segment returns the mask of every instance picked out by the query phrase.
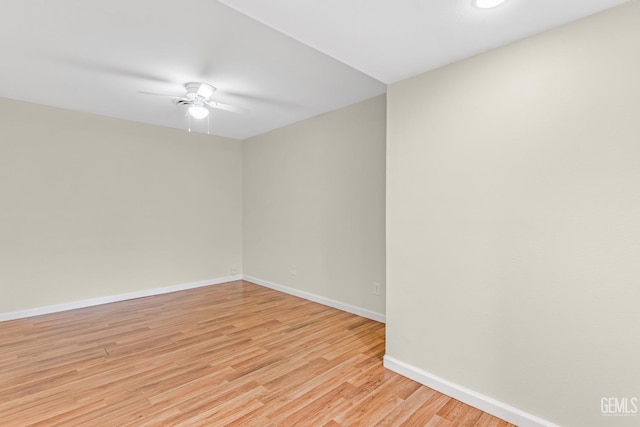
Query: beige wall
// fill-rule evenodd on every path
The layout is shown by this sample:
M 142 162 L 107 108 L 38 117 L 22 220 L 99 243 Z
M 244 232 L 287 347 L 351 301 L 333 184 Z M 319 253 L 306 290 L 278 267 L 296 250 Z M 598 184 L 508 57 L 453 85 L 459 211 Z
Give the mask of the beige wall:
M 640 414 L 635 417 L 601 417 L 601 397 L 640 397 L 640 190 L 640 3 L 634 2 L 553 31 L 393 85 L 388 90 L 387 237 L 388 250 L 387 355 L 563 426 L 637 426 Z
M 384 248 L 385 158 L 385 97 L 381 96 L 244 141 L 244 274 L 334 300 L 377 313 L 384 313 L 385 252 Z M 377 296 L 372 293 L 374 282 L 381 282 L 383 296 Z M 296 275 L 291 274 L 292 264 L 296 270 Z
M 202 135 L 0 99 L 0 313 L 119 294 L 228 276 L 233 263 L 242 272 L 242 149 L 240 141 Z

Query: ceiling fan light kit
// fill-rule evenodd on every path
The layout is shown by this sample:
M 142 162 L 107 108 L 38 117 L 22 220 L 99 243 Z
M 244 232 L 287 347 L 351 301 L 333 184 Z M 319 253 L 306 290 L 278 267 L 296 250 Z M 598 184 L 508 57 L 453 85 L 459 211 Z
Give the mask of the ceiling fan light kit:
M 198 120 L 206 118 L 209 114 L 209 110 L 203 106 L 196 105 L 192 105 L 194 106 L 189 107 L 188 112 L 190 116 Z
M 220 103 L 210 98 L 216 91 L 215 87 L 207 83 L 201 82 L 189 82 L 184 85 L 186 92 L 183 96 L 139 91 L 139 93 L 147 95 L 165 96 L 174 98 L 173 103 L 180 106 L 187 106 L 187 117 L 192 119 L 201 120 L 209 117 L 210 109 L 220 109 L 232 112 L 239 113 L 247 110 L 240 108 L 225 104 Z M 190 121 L 188 125 L 188 130 L 191 131 Z
M 185 84 L 186 92 L 186 97 L 175 100 L 178 105 L 189 105 L 188 114 L 195 119 L 200 120 L 209 116 L 209 109 L 205 106 L 210 106 L 209 99 L 217 89 L 210 84 L 197 82 L 190 82 Z

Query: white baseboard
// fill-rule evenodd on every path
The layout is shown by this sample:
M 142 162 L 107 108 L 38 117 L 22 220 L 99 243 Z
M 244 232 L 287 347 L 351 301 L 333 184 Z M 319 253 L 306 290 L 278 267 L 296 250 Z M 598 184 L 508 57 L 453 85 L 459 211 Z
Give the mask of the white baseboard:
M 558 427 L 557 425 L 533 415 L 454 383 L 427 372 L 389 356 L 385 354 L 384 359 L 384 367 L 406 377 L 453 398 L 504 420 L 521 427 Z
M 144 290 L 111 296 L 107 296 L 89 299 L 54 305 L 11 312 L 5 313 L 0 313 L 0 322 L 5 321 L 41 315 L 82 308 L 115 302 L 168 293 L 190 289 L 229 282 L 243 279 L 242 275 L 236 275 L 219 278 L 165 287 Z
M 386 323 L 386 318 L 384 314 L 379 313 L 368 310 L 347 304 L 334 300 L 314 294 L 277 284 L 250 276 L 244 276 L 243 279 L 250 282 L 269 288 L 305 299 L 328 306 L 382 323 Z

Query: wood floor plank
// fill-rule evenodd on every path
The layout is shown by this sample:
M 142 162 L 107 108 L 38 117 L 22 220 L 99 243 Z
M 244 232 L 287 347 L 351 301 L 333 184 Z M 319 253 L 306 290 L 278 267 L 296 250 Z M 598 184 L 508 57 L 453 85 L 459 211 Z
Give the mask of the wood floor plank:
M 444 394 L 436 393 L 430 397 L 414 412 L 403 422 L 400 425 L 404 427 L 421 426 L 425 426 L 435 418 L 441 418 L 437 416 L 437 411 L 444 406 L 452 399 Z
M 2 427 L 45 426 L 243 426 L 451 426 L 506 427 L 510 424 L 461 403 L 383 368 L 382 362 L 385 346 L 385 329 L 383 324 L 243 281 L 224 284 L 0 323 L 0 417 Z
M 429 388 L 419 386 L 414 393 L 405 400 L 403 404 L 399 405 L 383 419 L 375 425 L 378 427 L 389 427 L 398 426 L 404 423 L 410 416 L 414 414 L 423 403 L 434 395 L 436 392 Z
M 437 412 L 438 416 L 458 426 L 465 427 L 473 427 L 482 414 L 482 411 L 475 408 L 471 408 L 467 405 L 454 399 L 452 399 Z

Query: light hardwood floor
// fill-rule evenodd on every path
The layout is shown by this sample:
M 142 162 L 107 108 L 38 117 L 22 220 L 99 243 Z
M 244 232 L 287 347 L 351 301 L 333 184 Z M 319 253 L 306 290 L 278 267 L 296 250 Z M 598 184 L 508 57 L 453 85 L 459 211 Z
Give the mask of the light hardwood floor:
M 246 282 L 239 281 L 197 289 L 30 318 L 0 323 L 0 425 L 5 426 L 218 426 L 231 425 L 264 426 L 511 426 L 505 422 L 382 368 L 385 340 L 383 324 Z

